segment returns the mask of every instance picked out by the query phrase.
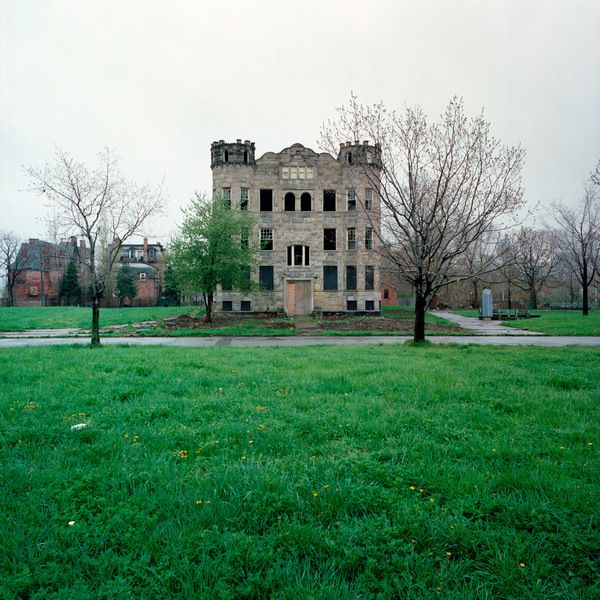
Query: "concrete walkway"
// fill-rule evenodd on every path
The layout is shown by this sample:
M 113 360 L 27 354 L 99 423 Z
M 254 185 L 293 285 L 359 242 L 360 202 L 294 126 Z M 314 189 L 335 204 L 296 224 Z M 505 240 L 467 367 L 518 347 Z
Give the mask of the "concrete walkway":
M 101 338 L 102 345 L 121 345 L 142 346 L 159 345 L 177 347 L 278 347 L 300 347 L 314 345 L 342 345 L 401 344 L 411 339 L 411 336 L 312 336 L 237 337 L 145 337 Z M 463 345 L 472 344 L 502 346 L 520 346 L 531 345 L 549 347 L 559 347 L 572 345 L 593 346 L 600 346 L 600 337 L 564 336 L 493 335 L 447 336 L 430 335 L 426 338 L 434 344 L 458 344 Z M 9 348 L 31 346 L 69 345 L 90 344 L 90 337 L 55 338 L 22 338 L 0 339 L 0 348 Z
M 502 325 L 500 321 L 484 321 L 477 318 L 463 316 L 454 314 L 444 311 L 430 311 L 431 314 L 447 320 L 460 326 L 461 327 L 478 335 L 491 335 L 496 336 L 500 335 L 521 336 L 543 336 L 544 334 L 539 332 L 509 327 Z M 531 324 L 535 324 L 535 319 L 533 319 Z

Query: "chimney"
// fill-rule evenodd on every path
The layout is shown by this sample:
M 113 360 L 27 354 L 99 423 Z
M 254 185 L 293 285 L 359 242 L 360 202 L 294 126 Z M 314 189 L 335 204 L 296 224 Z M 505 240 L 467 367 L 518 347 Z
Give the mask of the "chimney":
M 76 236 L 73 236 L 70 238 L 71 244 L 74 247 L 78 246 L 77 245 L 77 240 Z
M 85 240 L 83 239 L 81 240 L 80 241 L 80 249 L 83 253 L 83 250 L 85 250 Z
M 146 236 L 143 240 L 143 261 L 144 263 L 148 263 L 149 259 L 148 254 L 148 239 Z

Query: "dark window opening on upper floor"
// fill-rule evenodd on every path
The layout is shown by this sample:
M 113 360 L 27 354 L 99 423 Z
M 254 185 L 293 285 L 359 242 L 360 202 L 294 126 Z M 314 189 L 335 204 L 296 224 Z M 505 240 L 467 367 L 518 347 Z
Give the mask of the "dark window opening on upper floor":
M 244 151 L 243 161 L 244 163 L 248 163 L 248 151 Z
M 301 195 L 301 211 L 311 211 L 312 209 L 312 200 L 311 195 L 307 192 L 306 192 Z
M 295 196 L 292 192 L 288 192 L 285 196 L 284 201 L 284 210 L 290 212 L 295 211 Z
M 310 262 L 309 250 L 309 246 L 297 245 L 287 247 L 287 266 L 309 266 Z
M 346 290 L 353 291 L 357 289 L 357 271 L 356 266 L 346 265 Z
M 323 289 L 326 291 L 332 291 L 338 289 L 338 275 L 337 266 L 323 266 Z
M 374 290 L 374 266 L 370 265 L 365 265 L 365 290 Z
M 259 266 L 259 286 L 262 291 L 270 291 L 274 290 L 274 266 Z
M 324 229 L 324 239 L 323 241 L 324 245 L 324 250 L 336 250 L 336 229 Z
M 336 194 L 335 190 L 323 190 L 323 211 L 336 211 Z
M 273 211 L 273 189 L 261 189 L 260 192 L 260 208 L 259 206 L 261 212 L 269 212 Z
M 229 152 L 230 151 L 226 150 L 224 152 L 224 162 L 229 162 Z

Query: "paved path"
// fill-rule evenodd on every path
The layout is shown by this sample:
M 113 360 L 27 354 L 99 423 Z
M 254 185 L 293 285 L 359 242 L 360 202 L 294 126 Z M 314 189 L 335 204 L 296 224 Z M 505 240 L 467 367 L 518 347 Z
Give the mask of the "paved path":
M 157 345 L 186 347 L 274 347 L 278 346 L 295 347 L 314 345 L 351 345 L 394 344 L 403 343 L 411 339 L 411 336 L 299 336 L 249 337 L 144 337 L 102 338 L 101 343 L 105 345 L 116 345 L 120 344 L 141 346 Z M 488 335 L 484 336 L 443 336 L 431 335 L 426 338 L 433 343 L 442 343 L 521 346 L 528 345 L 555 347 L 573 345 L 600 346 L 600 337 L 564 336 L 535 336 L 519 335 L 497 336 Z M 62 338 L 22 338 L 0 339 L 0 348 L 9 348 L 31 346 L 90 344 L 90 337 Z
M 478 335 L 486 335 L 535 336 L 540 336 L 544 335 L 543 333 L 515 328 L 502 325 L 500 321 L 484 321 L 477 318 L 469 317 L 458 315 L 444 311 L 433 311 L 430 314 L 443 318 L 458 325 L 464 329 L 472 331 Z M 531 324 L 535 324 L 535 319 L 533 319 Z

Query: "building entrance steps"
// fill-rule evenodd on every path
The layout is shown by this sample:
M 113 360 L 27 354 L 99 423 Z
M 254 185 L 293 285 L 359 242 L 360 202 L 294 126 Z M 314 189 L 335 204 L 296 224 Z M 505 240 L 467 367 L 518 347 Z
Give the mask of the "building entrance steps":
M 308 335 L 318 333 L 322 330 L 320 325 L 309 315 L 297 315 L 293 317 L 294 322 L 294 326 L 298 329 L 299 333 Z

